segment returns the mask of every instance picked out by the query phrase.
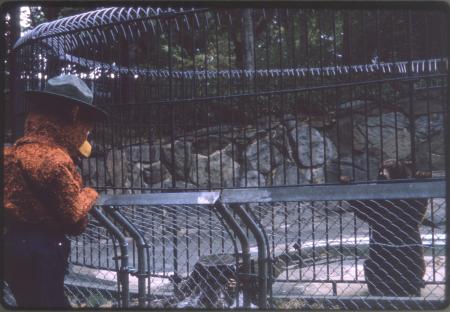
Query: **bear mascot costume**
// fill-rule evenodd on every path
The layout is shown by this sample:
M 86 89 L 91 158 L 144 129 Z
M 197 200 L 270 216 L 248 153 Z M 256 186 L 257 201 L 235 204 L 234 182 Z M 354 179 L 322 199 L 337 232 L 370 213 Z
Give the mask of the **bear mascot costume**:
M 370 296 L 394 296 L 399 297 L 420 296 L 420 290 L 424 285 L 423 279 L 425 272 L 424 252 L 419 228 L 423 224 L 430 226 L 434 226 L 429 220 L 425 218 L 428 200 L 424 198 L 410 198 L 408 199 L 374 200 L 352 200 L 348 201 L 357 217 L 368 223 L 371 230 L 368 258 L 364 262 L 365 276 Z M 423 179 L 431 177 L 431 172 L 413 171 L 412 162 L 390 159 L 384 161 L 378 173 L 378 180 Z M 341 176 L 341 182 L 346 183 L 350 182 L 351 178 L 347 176 Z
M 87 225 L 89 212 L 99 195 L 94 189 L 83 186 L 81 177 L 75 164 L 81 157 L 89 157 L 91 150 L 87 137 L 95 122 L 106 118 L 106 113 L 94 106 L 92 92 L 82 80 L 73 75 L 61 75 L 48 80 L 44 91 L 29 91 L 24 94 L 31 106 L 24 125 L 24 136 L 16 141 L 13 146 L 4 148 L 4 216 L 6 231 L 4 238 L 4 266 L 5 278 L 20 308 L 69 308 L 70 304 L 64 294 L 64 277 L 67 271 L 70 243 L 66 236 L 82 234 Z

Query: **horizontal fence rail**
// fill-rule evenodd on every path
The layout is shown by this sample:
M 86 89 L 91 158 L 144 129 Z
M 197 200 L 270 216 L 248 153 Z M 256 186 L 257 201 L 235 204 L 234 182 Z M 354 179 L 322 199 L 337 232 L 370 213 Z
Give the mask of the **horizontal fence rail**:
M 321 185 L 290 187 L 270 188 L 238 189 L 227 189 L 220 192 L 192 192 L 149 194 L 132 194 L 102 195 L 97 202 L 98 205 L 145 205 L 150 203 L 155 205 L 174 204 L 213 204 L 218 200 L 226 204 L 233 203 L 267 202 L 288 201 L 321 200 L 395 199 L 398 198 L 420 198 L 441 197 L 445 198 L 446 181 L 442 180 L 437 181 L 415 182 L 409 182 L 401 181 L 394 183 L 390 182 L 382 183 L 374 183 L 347 185 Z

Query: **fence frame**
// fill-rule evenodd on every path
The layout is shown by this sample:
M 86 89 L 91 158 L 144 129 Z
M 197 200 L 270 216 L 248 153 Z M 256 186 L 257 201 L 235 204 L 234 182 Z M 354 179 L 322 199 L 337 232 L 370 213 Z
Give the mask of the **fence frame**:
M 257 202 L 289 202 L 322 200 L 323 201 L 376 199 L 421 198 L 446 198 L 446 181 L 442 179 L 432 179 L 427 181 L 417 181 L 411 182 L 395 181 L 362 184 L 332 185 L 322 185 L 268 188 L 242 189 L 227 189 L 220 192 L 191 192 L 171 193 L 102 195 L 98 201 L 99 205 L 146 205 L 195 204 L 209 204 L 215 207 L 226 223 L 235 233 L 242 246 L 245 270 L 249 269 L 248 265 L 250 258 L 248 242 L 242 229 L 233 218 L 226 207 L 228 206 L 235 212 L 256 238 L 258 249 L 258 274 L 257 278 L 260 286 L 258 290 L 258 308 L 267 308 L 267 295 L 272 293 L 271 284 L 266 282 L 272 278 L 267 266 L 271 259 L 268 243 L 265 239 L 264 228 L 258 224 L 254 217 L 246 211 L 241 204 L 245 204 Z M 333 304 L 343 305 L 347 308 L 367 308 L 367 299 L 381 309 L 392 308 L 410 308 L 409 303 L 421 308 L 437 308 L 445 306 L 447 301 L 419 299 L 412 299 L 407 297 L 363 298 L 346 298 L 320 297 L 320 299 Z M 244 289 L 244 307 L 248 307 L 249 302 L 248 291 Z M 297 298 L 307 301 L 305 302 L 317 300 L 310 296 L 301 296 Z M 448 255 L 448 245 L 445 251 Z M 247 276 L 252 278 L 252 274 Z

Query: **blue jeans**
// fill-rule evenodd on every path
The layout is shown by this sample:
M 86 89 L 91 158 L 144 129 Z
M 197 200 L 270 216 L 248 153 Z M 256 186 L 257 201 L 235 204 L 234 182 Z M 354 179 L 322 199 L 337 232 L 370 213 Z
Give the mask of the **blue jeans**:
M 70 308 L 70 304 L 64 293 L 64 279 L 68 266 L 68 258 L 70 251 L 70 241 L 62 234 L 53 233 L 31 226 L 10 226 L 4 239 L 5 273 L 5 280 L 8 284 L 15 298 L 19 308 Z

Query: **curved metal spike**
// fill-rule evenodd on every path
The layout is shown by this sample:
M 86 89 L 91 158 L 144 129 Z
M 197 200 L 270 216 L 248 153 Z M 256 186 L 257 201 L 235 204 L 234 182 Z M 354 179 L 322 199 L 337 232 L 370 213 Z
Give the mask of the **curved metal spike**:
M 190 29 L 189 20 L 186 14 L 184 14 L 184 18 L 185 24 L 186 25 L 188 32 Z
M 205 24 L 204 27 L 207 28 L 209 27 L 208 20 L 208 15 L 207 17 L 208 13 L 209 12 L 205 12 L 205 14 L 202 14 L 205 20 Z
M 229 22 L 228 26 L 232 26 L 233 25 L 232 20 L 232 15 L 230 14 L 228 14 L 228 24 Z
M 131 37 L 131 41 L 134 41 L 133 31 L 131 27 L 130 23 L 127 24 L 129 32 Z M 138 28 L 135 28 L 137 32 L 139 31 Z
M 148 32 L 146 25 L 144 20 L 141 20 L 142 27 L 144 28 L 144 32 Z
M 194 13 L 194 17 L 196 22 L 197 22 L 197 29 L 201 28 L 200 27 L 200 23 L 198 17 L 196 13 Z
M 157 33 L 156 32 L 155 27 L 153 23 L 153 20 L 149 19 L 150 20 L 147 20 L 150 24 L 151 25 L 153 34 Z
M 221 26 L 220 15 L 219 10 L 218 12 L 217 10 L 216 15 L 217 26 Z
M 171 8 L 164 10 L 160 8 L 125 8 L 113 7 L 111 8 L 101 9 L 83 13 L 67 17 L 54 21 L 41 24 L 26 33 L 14 44 L 14 50 L 31 40 L 36 40 L 43 39 L 52 35 L 66 34 L 69 32 L 76 32 L 79 37 L 81 31 L 87 28 L 95 28 L 95 34 L 90 34 L 91 43 L 99 42 L 100 38 L 93 38 L 98 34 L 106 40 L 107 38 L 105 32 L 108 32 L 108 27 L 122 22 L 145 18 L 151 23 L 154 30 L 153 24 L 150 20 L 157 16 L 172 13 L 182 13 L 185 22 L 188 28 L 190 27 L 187 15 L 194 14 L 197 9 L 193 9 L 186 11 L 182 9 L 176 10 Z M 165 31 L 160 19 L 157 19 L 161 31 Z M 174 19 L 178 31 L 180 26 L 177 18 Z M 143 19 L 144 30 L 149 31 Z M 136 33 L 130 33 L 134 39 Z M 127 31 L 121 27 L 126 36 Z M 78 42 L 80 44 L 86 45 L 86 41 L 82 43 Z M 100 25 L 104 29 L 98 29 Z M 113 34 L 112 38 L 117 38 Z
M 114 42 L 116 42 L 117 41 L 115 36 L 114 35 L 113 29 L 111 27 L 110 32 L 110 33 L 112 37 Z

